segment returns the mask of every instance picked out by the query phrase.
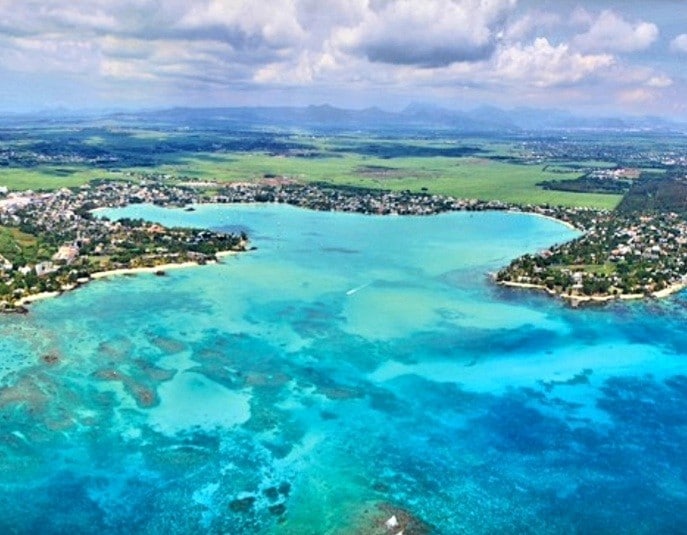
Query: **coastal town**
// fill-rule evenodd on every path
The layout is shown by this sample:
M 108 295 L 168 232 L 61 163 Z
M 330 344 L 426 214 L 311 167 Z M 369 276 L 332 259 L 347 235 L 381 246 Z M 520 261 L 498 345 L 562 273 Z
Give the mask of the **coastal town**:
M 496 200 L 486 201 L 475 199 L 462 199 L 426 193 L 400 192 L 347 187 L 339 187 L 322 184 L 301 184 L 291 180 L 264 180 L 258 183 L 235 183 L 224 186 L 208 201 L 215 203 L 250 203 L 273 202 L 287 204 L 313 210 L 327 211 L 331 210 L 372 215 L 410 215 L 414 216 L 431 215 L 453 211 L 507 211 L 532 213 L 555 219 L 582 231 L 592 226 L 600 212 L 585 207 L 573 208 L 531 205 L 518 205 Z
M 621 299 L 631 299 L 666 296 L 684 288 L 687 281 L 687 222 L 676 213 L 660 214 L 647 214 L 639 217 L 602 213 L 580 238 L 536 253 L 522 256 L 496 274 L 496 282 L 506 286 L 539 289 L 568 301 L 573 305 Z
M 244 232 L 237 235 L 198 229 L 170 229 L 154 223 L 137 220 L 110 221 L 97 215 L 97 209 L 143 203 L 194 210 L 194 205 L 205 203 L 282 203 L 315 210 L 332 210 L 374 215 L 428 215 L 451 211 L 477 211 L 492 210 L 530 213 L 558 220 L 580 231 L 581 235 L 573 241 L 520 257 L 494 275 L 495 282 L 505 286 L 539 289 L 574 304 L 651 296 L 660 297 L 681 289 L 687 281 L 687 220 L 675 213 L 635 215 L 589 209 L 542 206 L 520 206 L 498 201 L 467 200 L 431 194 L 335 187 L 322 184 L 301 184 L 292 180 L 274 178 L 252 183 L 166 183 L 162 181 L 96 181 L 84 186 L 47 193 L 5 193 L 0 202 L 0 224 L 5 231 L 36 242 L 16 253 L 0 255 L 0 307 L 6 311 L 25 311 L 24 305 L 39 297 L 67 291 L 105 274 L 130 270 L 146 270 L 164 274 L 164 266 L 203 264 L 216 261 L 222 252 L 248 250 L 248 237 Z
M 196 265 L 216 261 L 223 253 L 247 250 L 247 236 L 215 232 L 203 229 L 166 228 L 153 223 L 136 220 L 110 221 L 92 214 L 95 208 L 123 206 L 134 203 L 150 203 L 167 206 L 183 206 L 198 199 L 182 188 L 119 182 L 98 183 L 71 190 L 65 188 L 52 193 L 32 193 L 10 194 L 0 201 L 0 224 L 11 245 L 0 257 L 0 310 L 8 312 L 26 312 L 25 305 L 34 300 L 71 290 L 105 274 L 148 271 L 163 275 L 165 267 L 180 265 Z

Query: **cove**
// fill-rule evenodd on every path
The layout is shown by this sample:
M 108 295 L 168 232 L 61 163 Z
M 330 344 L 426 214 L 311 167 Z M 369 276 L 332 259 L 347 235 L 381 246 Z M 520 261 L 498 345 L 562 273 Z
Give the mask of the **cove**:
M 486 275 L 517 256 L 572 238 L 577 234 L 554 221 L 523 214 L 462 212 L 426 217 L 382 217 L 307 211 L 280 205 L 198 206 L 194 212 L 137 205 L 100 213 L 109 217 L 140 217 L 165 224 L 246 231 L 258 250 L 225 259 L 221 264 L 168 272 L 164 278 L 147 275 L 99 280 L 57 299 L 36 303 L 27 317 L 3 317 L 0 322 L 0 489 L 0 528 L 7 533 L 290 533 L 294 534 L 387 533 L 375 518 L 384 503 L 420 519 L 432 533 L 658 533 L 687 531 L 687 464 L 682 448 L 687 436 L 686 301 L 682 294 L 662 302 L 614 304 L 599 310 L 571 310 L 546 297 L 492 286 Z

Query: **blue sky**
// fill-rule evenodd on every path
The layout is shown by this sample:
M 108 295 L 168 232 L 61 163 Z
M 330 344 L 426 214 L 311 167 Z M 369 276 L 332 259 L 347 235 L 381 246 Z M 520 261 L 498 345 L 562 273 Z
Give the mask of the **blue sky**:
M 529 106 L 566 108 L 586 114 L 651 114 L 687 118 L 687 0 L 188 0 L 0 0 L 0 110 L 17 111 L 56 108 L 125 108 L 179 106 L 302 105 L 328 103 L 342 107 L 399 109 L 412 102 L 427 102 L 455 108 L 470 108 L 484 103 L 506 107 Z

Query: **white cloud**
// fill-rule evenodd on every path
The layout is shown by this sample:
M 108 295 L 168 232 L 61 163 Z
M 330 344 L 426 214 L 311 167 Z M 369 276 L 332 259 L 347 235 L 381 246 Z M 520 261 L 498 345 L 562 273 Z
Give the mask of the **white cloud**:
M 408 0 L 394 0 L 381 3 L 380 9 L 369 9 L 362 23 L 356 26 L 339 30 L 335 36 L 335 43 L 350 52 L 364 56 L 372 62 L 400 65 L 415 65 L 423 67 L 445 66 L 456 62 L 484 60 L 492 54 L 500 27 L 506 16 L 515 5 L 515 0 L 493 0 L 486 2 L 478 0 L 426 0 L 419 2 Z
M 687 34 L 680 34 L 671 41 L 670 47 L 672 51 L 680 53 L 687 54 Z
M 568 45 L 564 44 L 552 46 L 546 38 L 537 38 L 532 45 L 517 44 L 503 49 L 498 53 L 495 64 L 495 74 L 500 77 L 505 77 L 512 80 L 519 80 L 538 87 L 549 87 L 576 83 L 613 65 L 615 61 L 614 56 L 607 54 L 586 55 L 571 51 Z
M 646 86 L 654 88 L 666 88 L 672 86 L 674 82 L 670 77 L 663 75 L 656 75 L 650 77 L 646 82 Z
M 86 40 L 28 37 L 16 37 L 5 41 L 4 46 L 0 44 L 0 64 L 7 68 L 19 72 L 31 72 L 37 70 L 47 73 L 61 72 L 70 74 L 87 73 L 97 68 L 100 58 L 98 49 L 91 40 Z
M 329 53 L 312 53 L 307 51 L 302 53 L 294 63 L 275 63 L 264 66 L 257 70 L 253 77 L 253 81 L 260 84 L 276 84 L 289 86 L 309 84 L 321 79 L 322 74 L 329 74 L 333 71 L 339 69 L 337 62 L 333 55 Z
M 653 91 L 643 88 L 637 88 L 633 89 L 623 90 L 618 93 L 618 98 L 621 103 L 628 105 L 634 105 L 651 103 L 655 101 L 657 97 Z
M 299 22 L 310 34 L 321 35 L 328 35 L 334 27 L 353 27 L 361 23 L 370 9 L 368 0 L 299 0 L 296 5 L 296 11 Z
M 0 0 L 0 71 L 6 80 L 30 73 L 37 78 L 46 77 L 46 88 L 56 79 L 66 80 L 74 93 L 103 90 L 117 99 L 132 95 L 151 101 L 171 95 L 183 102 L 184 96 L 211 104 L 212 97 L 245 99 L 278 91 L 307 103 L 313 94 L 322 100 L 355 102 L 356 95 L 371 95 L 380 105 L 402 99 L 461 98 L 467 94 L 516 102 L 563 99 L 615 102 L 618 95 L 625 101 L 661 103 L 660 95 L 678 94 L 682 76 L 675 57 L 665 56 L 660 72 L 647 60 L 639 66 L 631 55 L 618 57 L 618 53 L 642 50 L 658 40 L 658 28 L 652 23 L 628 18 L 618 0 L 613 1 L 616 11 L 593 11 L 591 0 L 578 0 L 573 11 L 570 3 L 505 0 L 27 0 Z M 677 53 L 687 53 L 687 33 L 672 39 L 671 50 Z M 0 79 L 0 91 L 9 92 L 10 82 Z
M 586 27 L 591 26 L 594 22 L 594 15 L 583 7 L 578 5 L 573 11 L 567 21 L 573 26 L 580 27 Z
M 562 19 L 560 14 L 535 10 L 527 13 L 509 24 L 503 35 L 510 41 L 519 41 L 526 40 L 532 37 L 540 36 L 545 32 L 547 32 L 556 27 L 561 25 Z
M 104 76 L 118 79 L 133 80 L 152 80 L 156 77 L 144 68 L 144 64 L 131 58 L 126 61 L 108 58 L 102 61 L 99 67 L 99 74 Z
M 283 48 L 297 44 L 306 35 L 297 20 L 294 2 L 289 0 L 264 0 L 258 3 L 248 0 L 233 0 L 229 2 L 222 0 L 210 0 L 203 5 L 190 8 L 172 29 L 187 32 L 191 36 L 199 36 L 205 39 L 212 38 L 230 42 L 235 48 L 248 48 L 263 46 Z
M 628 52 L 643 50 L 647 48 L 656 41 L 659 35 L 659 30 L 656 24 L 645 22 L 630 23 L 612 11 L 606 9 L 591 23 L 589 28 L 586 32 L 575 37 L 574 42 L 575 46 L 585 52 L 595 51 Z
M 108 58 L 115 58 L 120 60 L 131 59 L 140 59 L 152 56 L 157 44 L 135 38 L 121 37 L 107 35 L 99 40 L 100 45 L 103 55 Z
M 95 0 L 66 2 L 62 0 L 27 0 L 10 6 L 0 0 L 0 68 L 21 72 L 59 72 L 146 81 L 164 78 L 169 84 L 176 78 L 181 82 L 195 78 L 198 84 L 250 81 L 254 69 L 288 56 L 291 47 L 298 48 L 306 33 L 298 23 L 295 0 L 266 0 L 258 5 L 248 0 L 233 0 L 229 2 L 214 0 L 166 0 L 164 4 L 156 0 Z

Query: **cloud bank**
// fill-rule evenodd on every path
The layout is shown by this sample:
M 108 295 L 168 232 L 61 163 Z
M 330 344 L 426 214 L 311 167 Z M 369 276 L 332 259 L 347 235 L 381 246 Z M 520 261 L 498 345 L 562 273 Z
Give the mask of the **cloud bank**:
M 653 103 L 667 90 L 675 91 L 684 84 L 678 69 L 665 68 L 678 64 L 663 60 L 657 68 L 647 54 L 654 49 L 665 58 L 687 53 L 687 33 L 670 38 L 662 36 L 659 20 L 649 20 L 649 13 L 667 17 L 669 0 L 658 0 L 646 16 L 623 12 L 623 2 L 580 0 L 581 7 L 572 10 L 567 3 L 545 9 L 535 0 L 289 0 L 119 0 L 26 0 L 21 2 L 0 0 L 0 79 L 26 79 L 35 81 L 35 93 L 16 95 L 16 83 L 0 82 L 0 95 L 7 102 L 36 99 L 44 106 L 59 85 L 61 98 L 77 87 L 95 103 L 216 105 L 316 100 L 336 103 L 391 104 L 422 98 L 449 101 L 493 101 L 504 104 L 556 103 L 556 99 L 577 98 L 580 103 L 624 105 L 632 100 L 628 95 L 650 94 Z

